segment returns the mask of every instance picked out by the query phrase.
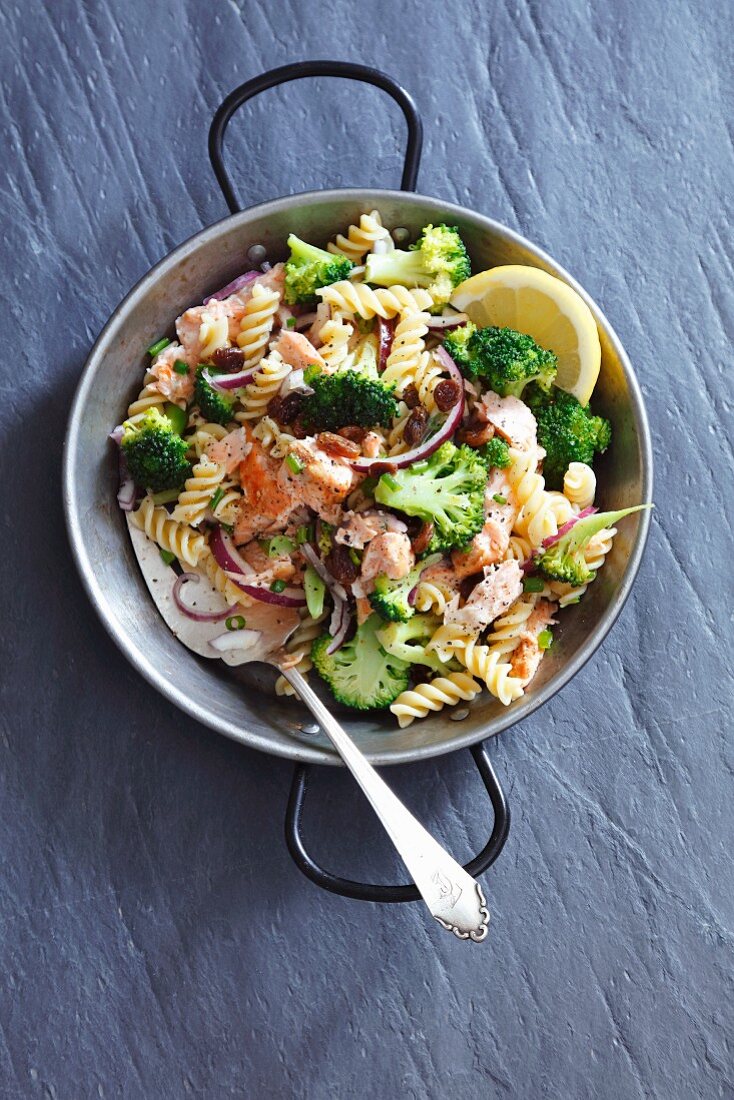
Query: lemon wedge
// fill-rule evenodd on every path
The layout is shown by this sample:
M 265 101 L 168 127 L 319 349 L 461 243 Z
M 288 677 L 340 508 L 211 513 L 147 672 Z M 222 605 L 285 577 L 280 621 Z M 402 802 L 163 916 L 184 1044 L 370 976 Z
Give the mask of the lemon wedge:
M 555 385 L 573 395 L 583 406 L 588 404 L 600 371 L 601 351 L 597 327 L 591 311 L 577 292 L 557 278 L 539 269 L 522 265 L 508 265 L 493 268 L 470 277 L 456 288 L 450 304 L 468 315 L 472 321 L 481 326 L 493 325 L 511 328 L 530 335 L 541 346 L 554 352 L 559 360 Z

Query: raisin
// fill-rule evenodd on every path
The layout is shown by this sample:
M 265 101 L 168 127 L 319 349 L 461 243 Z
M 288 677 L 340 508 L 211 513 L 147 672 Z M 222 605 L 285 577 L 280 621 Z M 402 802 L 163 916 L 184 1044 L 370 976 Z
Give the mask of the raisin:
M 344 585 L 351 585 L 357 578 L 359 574 L 359 566 L 353 561 L 348 547 L 341 544 L 335 544 L 326 558 L 325 564 L 335 579 Z
M 433 392 L 433 395 L 436 405 L 440 411 L 447 412 L 456 405 L 460 398 L 461 390 L 459 383 L 452 379 L 447 379 L 438 383 Z
M 402 399 L 410 410 L 419 406 L 421 402 L 417 387 L 416 387 L 415 383 L 411 383 L 405 390 L 402 395 Z
M 294 437 L 298 439 L 305 439 L 309 434 L 305 426 L 303 415 L 298 415 L 290 426 L 290 430 Z
M 457 441 L 468 445 L 475 448 L 482 446 L 491 440 L 495 433 L 494 427 L 483 419 L 479 417 L 474 413 L 465 426 L 461 427 L 457 433 Z
M 316 438 L 318 446 L 328 454 L 335 457 L 341 457 L 353 459 L 359 457 L 360 453 L 360 449 L 359 444 L 341 436 L 330 432 L 326 431 L 318 434 Z
M 287 425 L 294 422 L 302 410 L 304 399 L 303 395 L 296 392 L 292 392 L 284 396 L 276 395 L 268 402 L 267 409 L 268 414 L 280 425 Z
M 426 551 L 434 534 L 434 524 L 431 522 L 423 522 L 417 534 L 411 541 L 411 547 L 415 555 L 420 555 Z
M 232 373 L 240 371 L 244 368 L 245 359 L 244 352 L 238 348 L 219 348 L 212 354 L 212 363 L 217 367 L 225 371 Z
M 426 432 L 428 420 L 428 411 L 423 406 L 419 405 L 413 409 L 404 427 L 404 438 L 407 444 L 412 448 L 418 446 L 424 438 Z
M 358 426 L 353 425 L 340 428 L 337 434 L 356 443 L 361 443 L 368 433 L 368 429 Z
M 462 599 L 464 600 L 468 599 L 474 589 L 483 579 L 483 573 L 476 573 L 465 578 L 461 581 L 459 590 Z
M 370 475 L 378 477 L 385 473 L 395 474 L 398 468 L 394 462 L 385 461 L 383 462 L 375 462 L 370 465 L 369 470 Z

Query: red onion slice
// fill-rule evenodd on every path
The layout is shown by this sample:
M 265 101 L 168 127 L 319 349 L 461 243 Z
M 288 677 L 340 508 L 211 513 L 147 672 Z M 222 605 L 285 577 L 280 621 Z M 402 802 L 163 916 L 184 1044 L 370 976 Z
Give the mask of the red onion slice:
M 447 330 L 462 326 L 467 323 L 469 319 L 467 315 L 463 313 L 456 313 L 447 315 L 432 316 L 425 323 L 429 330 Z
M 213 375 L 207 370 L 202 371 L 202 376 L 206 382 L 216 390 L 223 392 L 241 388 L 252 382 L 255 372 L 257 368 L 252 368 L 232 374 Z
M 312 566 L 322 580 L 326 585 L 336 602 L 336 597 L 344 601 L 348 600 L 347 593 L 341 583 L 336 580 L 317 554 L 313 547 L 308 543 L 304 543 L 301 547 L 301 552 L 306 559 Z
M 181 594 L 182 587 L 188 582 L 199 583 L 201 578 L 199 574 L 187 572 L 178 576 L 174 584 L 172 592 L 173 599 L 179 611 L 191 619 L 198 622 L 217 622 L 238 612 L 239 608 L 235 606 L 216 612 L 199 612 L 188 606 L 183 600 Z
M 299 608 L 305 606 L 306 602 L 304 590 L 296 587 L 287 588 L 280 592 L 274 592 L 269 588 L 248 583 L 243 574 L 227 571 L 227 576 L 246 594 L 254 599 L 267 604 L 291 608 Z
M 261 631 L 244 628 L 239 630 L 227 631 L 211 640 L 209 644 L 216 650 L 220 652 L 228 652 L 236 650 L 250 650 L 255 648 L 259 643 L 262 635 Z
M 119 445 L 121 443 L 124 433 L 124 425 L 117 425 L 109 435 L 109 439 Z
M 368 472 L 376 463 L 384 466 L 387 461 L 398 469 L 402 469 L 433 454 L 441 444 L 451 438 L 461 422 L 464 410 L 464 400 L 463 377 L 451 356 L 439 346 L 434 353 L 445 369 L 461 387 L 461 398 L 449 412 L 444 423 L 435 434 L 412 450 L 388 459 L 383 455 L 373 458 L 359 458 L 352 462 L 353 468 L 361 472 Z
M 382 373 L 386 367 L 388 357 L 392 348 L 395 327 L 394 322 L 378 317 L 377 327 L 378 335 L 378 359 L 377 368 L 379 373 Z
M 132 478 L 128 477 L 121 484 L 117 496 L 117 501 L 121 510 L 128 513 L 134 509 L 136 494 L 136 487 Z
M 259 277 L 260 273 L 256 269 L 242 274 L 206 299 L 203 304 L 205 305 L 212 301 L 221 301 L 240 291 L 244 287 Z
M 335 604 L 329 627 L 329 632 L 333 635 L 332 639 L 327 647 L 327 655 L 331 655 L 339 650 L 344 643 L 349 627 L 351 618 L 348 603 L 340 599 Z
M 597 512 L 598 508 L 593 506 L 589 506 L 570 519 L 558 529 L 557 533 L 544 539 L 541 544 L 543 549 L 548 549 L 556 543 L 572 529 L 578 521 Z

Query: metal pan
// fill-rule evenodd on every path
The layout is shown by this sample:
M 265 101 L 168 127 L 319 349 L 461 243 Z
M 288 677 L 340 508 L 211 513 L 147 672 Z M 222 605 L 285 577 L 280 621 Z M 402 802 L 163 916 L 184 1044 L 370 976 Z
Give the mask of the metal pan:
M 378 207 L 388 227 L 404 227 L 413 236 L 428 222 L 444 221 L 458 226 L 471 254 L 473 271 L 508 263 L 531 264 L 563 279 L 583 296 L 598 321 L 602 350 L 602 369 L 595 395 L 595 409 L 613 421 L 613 445 L 597 466 L 598 496 L 604 508 L 620 508 L 652 499 L 652 457 L 649 430 L 642 396 L 628 357 L 602 310 L 566 271 L 537 246 L 501 224 L 465 208 L 415 193 L 422 140 L 421 120 L 408 93 L 384 74 L 362 66 L 336 62 L 310 62 L 278 68 L 239 87 L 222 103 L 210 127 L 209 148 L 214 171 L 233 214 L 190 238 L 151 269 L 113 312 L 89 355 L 72 405 L 64 456 L 64 504 L 71 546 L 85 588 L 108 633 L 130 661 L 154 687 L 192 717 L 243 744 L 297 761 L 287 820 L 287 844 L 302 871 L 325 888 L 355 897 L 387 901 L 413 900 L 415 888 L 367 886 L 328 875 L 307 854 L 299 831 L 308 764 L 337 764 L 338 759 L 317 735 L 311 742 L 301 729 L 309 721 L 297 703 L 273 695 L 271 671 L 252 665 L 238 677 L 218 662 L 203 662 L 177 644 L 150 601 L 116 503 L 116 480 L 106 435 L 140 384 L 145 348 L 171 328 L 172 319 L 238 274 L 251 247 L 261 244 L 271 262 L 284 258 L 288 232 L 322 244 L 364 212 Z M 314 76 L 347 77 L 375 85 L 389 93 L 402 109 L 409 129 L 401 191 L 370 189 L 329 190 L 294 195 L 241 210 L 222 157 L 222 141 L 228 121 L 238 107 L 258 93 L 293 79 Z M 471 746 L 496 814 L 490 843 L 468 867 L 473 875 L 482 872 L 498 855 L 508 831 L 509 813 L 484 745 L 476 744 L 520 722 L 560 690 L 600 646 L 628 597 L 641 560 L 650 522 L 648 511 L 626 519 L 602 571 L 580 604 L 564 611 L 554 645 L 524 697 L 507 709 L 483 692 L 462 722 L 449 720 L 445 711 L 399 731 L 390 716 L 343 714 L 350 733 L 374 764 L 407 763 Z

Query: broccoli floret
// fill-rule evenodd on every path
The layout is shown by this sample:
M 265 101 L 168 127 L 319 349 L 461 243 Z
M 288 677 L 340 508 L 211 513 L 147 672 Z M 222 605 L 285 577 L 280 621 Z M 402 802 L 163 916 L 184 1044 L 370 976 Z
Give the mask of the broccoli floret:
M 309 384 L 315 391 L 305 399 L 302 411 L 303 425 L 310 431 L 335 431 L 349 425 L 364 427 L 389 426 L 399 410 L 393 391 L 395 387 L 350 370 L 344 370 L 331 375 L 322 373 L 309 376 Z
M 194 392 L 194 398 L 202 415 L 208 421 L 224 425 L 230 422 L 233 416 L 234 397 L 230 397 L 213 388 L 202 375 L 205 369 L 211 376 L 221 372 L 207 365 L 201 365 L 197 368 Z
M 429 458 L 392 474 L 383 474 L 375 489 L 375 499 L 380 503 L 433 524 L 434 532 L 428 549 L 432 551 L 444 550 L 466 546 L 484 524 L 484 491 L 487 479 L 487 467 L 478 452 L 465 445 L 458 447 L 447 441 Z
M 288 303 L 307 303 L 312 304 L 316 302 L 316 289 L 349 277 L 353 264 L 346 256 L 335 255 L 301 240 L 295 234 L 290 234 L 287 242 L 290 249 L 290 255 L 285 267 L 285 298 Z
M 640 505 L 634 507 L 616 511 L 596 513 L 577 521 L 569 531 L 543 553 L 537 560 L 537 564 L 546 577 L 570 584 L 575 587 L 586 584 L 593 580 L 595 575 L 586 562 L 584 551 L 592 537 L 604 528 L 612 527 L 627 515 L 652 506 Z
M 414 616 L 415 610 L 409 601 L 409 595 L 418 583 L 421 574 L 425 568 L 441 559 L 442 554 L 437 554 L 432 558 L 422 559 L 402 580 L 392 580 L 385 574 L 379 574 L 375 579 L 375 587 L 369 598 L 372 607 L 385 620 L 404 623 Z
M 442 224 L 437 226 L 429 225 L 424 228 L 418 240 L 406 251 L 397 249 L 379 254 L 371 253 L 366 260 L 365 280 L 369 283 L 381 286 L 399 284 L 410 287 L 424 287 L 430 292 L 437 306 L 445 304 L 449 301 L 454 288 L 471 274 L 470 260 L 457 228 Z
M 377 639 L 377 631 L 381 624 L 379 617 L 373 614 L 357 630 L 353 638 L 331 655 L 326 652 L 331 639 L 328 633 L 315 638 L 311 651 L 311 658 L 318 673 L 327 683 L 336 699 L 343 704 L 361 710 L 384 708 L 390 705 L 408 685 L 408 663 L 387 653 Z
M 468 338 L 466 362 L 459 363 L 462 370 L 471 377 L 479 377 L 501 396 L 521 396 L 526 385 L 534 381 L 544 390 L 549 390 L 555 378 L 557 367 L 557 360 L 554 353 L 541 347 L 528 335 L 505 327 L 489 326 L 478 330 Z
M 440 620 L 432 614 L 415 614 L 408 623 L 393 622 L 379 630 L 377 636 L 384 649 L 391 655 L 412 664 L 427 666 L 437 672 L 447 672 L 447 663 L 442 661 L 436 651 L 427 652 L 425 648 L 440 624 Z M 455 663 L 451 658 L 450 665 Z
M 533 386 L 526 398 L 537 420 L 539 444 L 547 451 L 542 468 L 547 486 L 551 489 L 561 489 L 565 472 L 572 460 L 592 464 L 596 452 L 604 453 L 611 440 L 611 426 L 608 420 L 592 414 L 589 406 L 583 407 L 574 396 L 554 386 L 548 395 L 540 388 Z
M 191 466 L 186 457 L 188 445 L 175 430 L 170 420 L 154 406 L 147 411 L 139 421 L 125 421 L 121 445 L 130 475 L 139 487 L 156 492 L 179 487 L 191 473 Z
M 489 442 L 478 448 L 478 452 L 486 464 L 488 469 L 493 468 L 505 468 L 509 466 L 511 461 L 508 442 L 498 436 L 494 436 Z
M 463 325 L 447 333 L 443 343 L 443 347 L 459 367 L 464 374 L 472 374 L 467 343 L 477 330 L 476 326 L 473 322 L 469 321 Z

